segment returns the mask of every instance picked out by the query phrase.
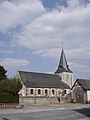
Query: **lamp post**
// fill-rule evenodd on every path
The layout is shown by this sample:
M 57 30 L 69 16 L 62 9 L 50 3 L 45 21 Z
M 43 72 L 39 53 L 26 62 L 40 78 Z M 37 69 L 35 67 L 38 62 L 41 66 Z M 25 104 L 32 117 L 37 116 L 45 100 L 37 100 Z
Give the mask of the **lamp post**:
M 34 99 L 34 103 L 36 104 L 36 89 L 35 87 Z

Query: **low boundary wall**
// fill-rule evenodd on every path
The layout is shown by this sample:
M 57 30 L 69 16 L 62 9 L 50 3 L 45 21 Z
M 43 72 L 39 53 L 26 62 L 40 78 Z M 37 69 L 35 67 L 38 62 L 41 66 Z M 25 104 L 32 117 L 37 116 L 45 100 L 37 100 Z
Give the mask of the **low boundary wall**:
M 19 104 L 24 104 L 28 103 L 33 104 L 48 104 L 61 103 L 62 102 L 59 98 L 53 97 L 22 97 L 20 98 L 19 99 Z
M 18 104 L 16 103 L 0 103 L 0 109 L 8 109 L 6 108 L 10 109 L 8 108 L 12 109 L 11 108 L 13 109 L 14 107 L 15 109 Z

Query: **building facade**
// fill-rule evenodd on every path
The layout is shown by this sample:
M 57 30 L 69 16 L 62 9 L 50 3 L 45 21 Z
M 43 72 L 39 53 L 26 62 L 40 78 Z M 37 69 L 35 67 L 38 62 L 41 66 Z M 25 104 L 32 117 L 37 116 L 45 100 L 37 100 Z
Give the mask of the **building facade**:
M 40 103 L 41 101 L 44 102 L 53 101 L 55 103 L 61 102 L 61 97 L 66 95 L 66 93 L 64 93 L 64 90 L 67 89 L 67 90 L 71 88 L 65 83 L 61 81 L 59 76 L 54 74 L 37 73 L 33 72 L 19 71 L 18 71 L 17 75 L 16 76 L 17 79 L 21 80 L 22 85 L 22 89 L 19 92 L 19 96 L 20 94 L 21 100 L 22 98 L 24 103 L 25 102 L 27 101 L 31 103 Z
M 68 94 L 70 93 L 70 88 L 72 87 L 73 75 L 72 71 L 70 70 L 68 64 L 67 66 L 67 62 L 64 52 L 64 50 L 62 50 L 60 59 L 58 68 L 55 73 L 55 74 L 38 73 L 34 72 L 18 71 L 17 76 L 16 74 L 16 78 L 21 80 L 22 84 L 22 88 L 19 92 L 19 93 L 21 97 L 20 96 L 21 100 L 23 98 L 22 102 L 23 101 L 27 101 L 30 102 L 30 101 L 35 103 L 37 102 L 44 101 L 45 103 L 45 101 L 49 102 L 47 101 L 52 101 L 58 103 L 56 102 L 61 102 L 64 97 Z M 36 100 L 37 97 L 37 101 Z

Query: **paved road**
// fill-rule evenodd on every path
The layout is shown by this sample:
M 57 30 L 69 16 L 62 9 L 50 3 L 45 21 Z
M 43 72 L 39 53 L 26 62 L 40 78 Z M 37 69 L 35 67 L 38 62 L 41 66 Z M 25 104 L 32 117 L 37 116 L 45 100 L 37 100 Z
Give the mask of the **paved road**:
M 90 120 L 90 105 L 74 104 L 66 104 L 62 105 L 58 105 L 44 106 L 34 106 L 26 105 L 23 109 L 11 110 L 8 109 L 4 110 L 0 110 L 0 120 Z

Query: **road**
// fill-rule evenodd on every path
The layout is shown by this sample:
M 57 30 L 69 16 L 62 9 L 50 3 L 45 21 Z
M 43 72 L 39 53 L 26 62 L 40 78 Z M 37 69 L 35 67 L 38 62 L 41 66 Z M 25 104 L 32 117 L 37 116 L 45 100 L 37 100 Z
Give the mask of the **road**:
M 26 106 L 22 109 L 6 109 L 0 110 L 0 120 L 90 120 L 90 105 L 86 104 L 87 105 L 79 104 L 65 104 L 61 105 L 53 105 L 45 106 L 41 106 L 35 105 L 37 106 L 28 105 L 24 105 Z

